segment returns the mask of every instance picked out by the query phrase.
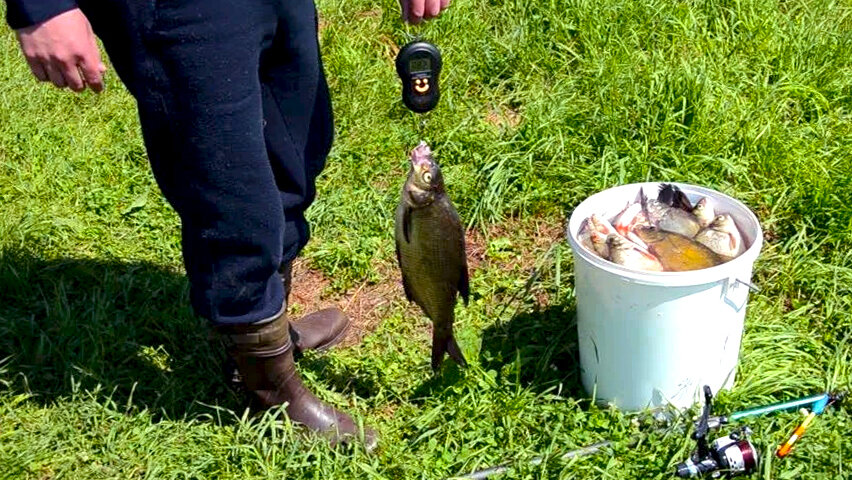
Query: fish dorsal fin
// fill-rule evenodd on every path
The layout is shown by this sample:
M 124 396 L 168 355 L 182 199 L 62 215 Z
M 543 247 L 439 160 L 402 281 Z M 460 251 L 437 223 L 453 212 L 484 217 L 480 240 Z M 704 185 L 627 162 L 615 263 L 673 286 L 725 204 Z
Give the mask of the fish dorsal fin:
M 684 192 L 678 189 L 677 194 L 675 200 L 675 207 L 679 208 L 688 212 L 691 212 L 694 208 L 689 199 Z
M 693 207 L 689 199 L 683 191 L 678 187 L 672 184 L 661 184 L 660 186 L 657 200 L 662 203 L 669 206 L 691 212 Z

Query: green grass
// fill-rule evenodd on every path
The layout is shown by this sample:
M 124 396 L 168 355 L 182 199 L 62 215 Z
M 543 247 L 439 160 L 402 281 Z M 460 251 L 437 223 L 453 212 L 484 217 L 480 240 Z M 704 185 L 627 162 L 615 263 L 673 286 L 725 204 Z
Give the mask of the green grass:
M 383 322 L 358 345 L 301 360 L 301 372 L 317 393 L 381 431 L 382 449 L 370 456 L 357 448 L 334 450 L 279 421 L 280 412 L 247 419 L 242 401 L 219 380 L 220 349 L 208 342 L 204 323 L 191 314 L 181 265 L 178 220 L 158 191 L 147 166 L 132 99 L 111 74 L 105 94 L 76 96 L 34 82 L 8 29 L 0 29 L 0 387 L 0 479 L 257 478 L 443 478 L 506 461 L 515 468 L 501 478 L 665 479 L 694 446 L 684 432 L 657 431 L 634 417 L 594 405 L 578 383 L 571 252 L 562 242 L 547 256 L 547 242 L 533 240 L 535 224 L 558 224 L 584 197 L 609 186 L 643 180 L 685 181 L 710 186 L 744 200 L 759 216 L 767 237 L 753 277 L 762 290 L 751 296 L 736 389 L 720 394 L 719 413 L 826 390 L 852 388 L 852 7 L 846 0 L 543 1 L 455 0 L 447 15 L 423 27 L 403 27 L 393 0 L 321 0 L 322 43 L 335 105 L 337 140 L 310 213 L 315 235 L 304 254 L 342 293 L 366 282 L 385 282 L 393 266 L 392 213 L 406 168 L 405 151 L 423 137 L 433 145 L 443 165 L 451 194 L 468 225 L 487 234 L 486 257 L 473 276 L 470 308 L 459 307 L 458 334 L 471 368 L 461 372 L 450 363 L 438 377 L 430 375 L 425 320 L 396 296 Z M 790 458 L 779 461 L 770 455 L 800 420 L 795 412 L 749 421 L 765 461 L 759 479 L 852 479 L 852 412 L 847 405 L 819 417 Z M 443 100 L 420 132 L 417 118 L 401 106 L 392 49 L 407 39 L 406 32 L 423 34 L 441 47 L 445 61 Z M 561 452 L 608 438 L 616 445 L 601 455 L 560 462 Z M 528 296 L 503 309 L 524 284 L 532 264 L 542 265 L 542 276 Z M 546 458 L 538 467 L 525 463 L 538 455 Z

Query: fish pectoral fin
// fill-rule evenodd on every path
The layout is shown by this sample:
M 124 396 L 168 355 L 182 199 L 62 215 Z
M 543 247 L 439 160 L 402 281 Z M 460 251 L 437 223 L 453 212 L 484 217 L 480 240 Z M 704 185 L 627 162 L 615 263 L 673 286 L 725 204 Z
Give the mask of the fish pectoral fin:
M 732 251 L 736 251 L 737 246 L 737 242 L 735 237 L 732 233 L 728 233 L 729 243 L 730 248 Z
M 412 209 L 410 207 L 406 206 L 403 211 L 402 222 L 402 226 L 403 236 L 406 243 L 410 243 L 411 214 Z
M 413 301 L 413 297 L 411 288 L 405 276 L 404 272 L 402 259 L 398 241 L 397 240 L 396 247 L 396 254 L 401 273 L 402 281 L 403 286 L 406 298 L 409 302 Z
M 656 262 L 659 262 L 659 260 L 654 254 L 649 251 L 645 251 L 640 249 L 636 249 L 636 251 L 640 253 L 645 259 Z

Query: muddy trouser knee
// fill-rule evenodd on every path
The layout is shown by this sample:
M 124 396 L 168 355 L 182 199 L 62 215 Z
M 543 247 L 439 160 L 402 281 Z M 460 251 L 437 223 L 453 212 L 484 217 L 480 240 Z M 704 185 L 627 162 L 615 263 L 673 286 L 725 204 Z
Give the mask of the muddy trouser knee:
M 164 195 L 180 216 L 182 227 L 182 251 L 191 289 L 191 301 L 195 312 L 217 324 L 258 323 L 275 318 L 284 307 L 284 293 L 277 271 L 282 262 L 292 260 L 309 240 L 309 230 L 303 214 L 315 197 L 315 179 L 323 168 L 332 140 L 331 105 L 318 49 L 316 10 L 312 0 L 248 1 L 236 4 L 223 0 L 154 1 L 146 0 L 103 1 L 93 0 L 79 2 L 105 46 L 113 66 L 138 103 L 143 136 L 154 176 Z

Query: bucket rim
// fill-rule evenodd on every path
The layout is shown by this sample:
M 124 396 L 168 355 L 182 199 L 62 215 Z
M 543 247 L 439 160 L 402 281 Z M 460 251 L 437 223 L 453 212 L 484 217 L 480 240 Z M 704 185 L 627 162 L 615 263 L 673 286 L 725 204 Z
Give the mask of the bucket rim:
M 595 267 L 634 283 L 665 286 L 691 286 L 717 282 L 723 279 L 736 279 L 747 282 L 750 278 L 740 278 L 745 267 L 750 271 L 762 248 L 763 232 L 758 218 L 750 208 L 739 200 L 719 191 L 697 185 L 677 182 L 637 182 L 628 184 L 619 185 L 602 190 L 588 197 L 575 207 L 568 220 L 565 233 L 575 257 L 579 257 Z M 688 194 L 707 196 L 714 200 L 721 198 L 738 208 L 738 214 L 746 218 L 754 229 L 752 243 L 741 255 L 720 265 L 704 269 L 681 272 L 654 272 L 634 270 L 611 262 L 591 253 L 579 243 L 576 234 L 579 230 L 579 224 L 586 218 L 579 218 L 578 212 L 582 207 L 611 194 L 615 190 L 637 190 L 643 188 L 657 187 L 662 183 L 668 183 L 676 186 Z

